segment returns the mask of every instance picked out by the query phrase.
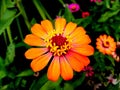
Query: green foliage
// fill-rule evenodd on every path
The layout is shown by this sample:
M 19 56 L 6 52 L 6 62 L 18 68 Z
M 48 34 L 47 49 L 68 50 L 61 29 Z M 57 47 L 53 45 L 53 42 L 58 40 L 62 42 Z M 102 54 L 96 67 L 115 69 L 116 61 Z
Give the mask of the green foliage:
M 0 20 L 0 36 L 4 31 L 12 22 L 15 18 L 15 15 L 17 11 L 15 10 L 17 9 L 10 10 L 8 9 L 7 8 L 1 17 Z
M 5 65 L 8 66 L 10 64 L 14 61 L 15 53 L 15 45 L 16 44 L 12 43 L 7 47 L 7 50 L 5 60 Z

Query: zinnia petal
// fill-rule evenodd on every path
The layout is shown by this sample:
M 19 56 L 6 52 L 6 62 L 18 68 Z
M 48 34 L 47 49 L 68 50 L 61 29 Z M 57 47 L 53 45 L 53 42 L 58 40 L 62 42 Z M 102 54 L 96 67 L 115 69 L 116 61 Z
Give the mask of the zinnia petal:
M 27 34 L 24 40 L 25 43 L 31 46 L 45 46 L 46 43 L 44 42 L 45 41 L 36 36 L 32 34 L 28 34 L 28 36 Z
M 48 69 L 47 75 L 49 80 L 56 81 L 57 81 L 60 75 L 60 68 L 59 57 L 57 56 L 55 56 L 52 61 Z
M 91 41 L 90 37 L 87 35 L 81 35 L 77 34 L 75 37 L 71 38 L 72 40 L 73 45 L 77 44 L 80 45 L 85 44 L 89 44 Z
M 60 59 L 60 63 L 61 75 L 64 80 L 69 80 L 73 78 L 73 72 L 72 68 L 68 62 L 65 58 L 66 57 L 61 56 Z
M 53 26 L 52 23 L 48 20 L 43 20 L 42 22 L 41 20 L 41 25 L 45 30 L 48 34 L 53 32 L 54 28 L 53 30 Z
M 65 28 L 64 35 L 65 36 L 69 35 L 71 32 L 74 32 L 72 31 L 76 28 L 77 24 L 75 23 L 69 22 L 66 26 Z
M 83 27 L 80 26 L 76 28 L 70 35 L 71 38 L 73 38 L 78 35 L 82 35 L 81 36 L 86 34 L 86 32 Z
M 79 59 L 74 57 L 71 53 L 68 52 L 65 56 L 67 59 L 67 60 L 70 64 L 73 69 L 74 70 L 78 72 L 79 72 L 84 68 L 84 64 L 82 62 L 81 63 Z
M 46 53 L 48 49 L 46 48 L 32 48 L 28 49 L 25 53 L 25 57 L 28 59 L 33 59 L 45 53 L 45 51 Z
M 34 24 L 31 29 L 31 32 L 35 35 L 39 37 L 44 39 L 45 37 L 46 39 L 47 34 L 40 24 Z
M 94 48 L 92 46 L 88 45 L 83 45 L 79 46 L 71 48 L 71 50 L 72 50 L 83 55 L 88 56 L 93 55 L 94 51 Z
M 81 62 L 82 64 L 83 62 L 84 66 L 87 66 L 90 62 L 89 58 L 85 56 L 81 55 L 80 54 L 75 52 L 71 50 L 69 52 L 70 56 L 71 55 Z
M 57 18 L 55 22 L 55 28 L 57 33 L 62 33 L 64 29 L 66 24 L 66 20 L 63 18 Z
M 50 53 L 46 53 L 48 54 L 45 54 L 36 58 L 32 60 L 31 65 L 32 70 L 35 72 L 40 71 L 47 65 L 50 60 L 50 59 L 52 56 L 52 54 Z

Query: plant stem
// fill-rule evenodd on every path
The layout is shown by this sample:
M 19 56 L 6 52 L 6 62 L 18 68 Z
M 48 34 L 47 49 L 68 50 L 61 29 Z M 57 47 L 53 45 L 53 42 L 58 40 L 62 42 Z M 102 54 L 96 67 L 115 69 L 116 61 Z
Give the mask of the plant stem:
M 39 2 L 39 7 L 40 5 L 45 14 L 48 18 L 50 20 L 52 20 L 51 16 L 49 15 L 47 11 L 44 7 L 40 1 Z
M 63 6 L 64 8 L 65 6 L 65 2 L 64 4 L 63 0 L 59 0 L 59 1 Z
M 11 43 L 13 42 L 11 33 L 10 26 L 7 27 L 7 32 L 10 44 Z
M 19 19 L 17 18 L 16 19 L 17 24 L 18 28 L 18 29 L 20 36 L 20 37 L 22 40 L 23 42 L 23 36 L 22 31 L 20 25 Z
M 40 3 L 39 2 L 41 1 L 36 0 L 32 0 L 34 4 L 37 9 L 43 20 L 47 18 L 46 17 L 41 7 L 40 8 Z
M 26 25 L 28 29 L 29 31 L 31 26 L 31 25 L 29 21 L 28 20 L 25 10 L 21 2 L 19 1 L 17 1 L 17 6 L 21 13 L 24 19 Z

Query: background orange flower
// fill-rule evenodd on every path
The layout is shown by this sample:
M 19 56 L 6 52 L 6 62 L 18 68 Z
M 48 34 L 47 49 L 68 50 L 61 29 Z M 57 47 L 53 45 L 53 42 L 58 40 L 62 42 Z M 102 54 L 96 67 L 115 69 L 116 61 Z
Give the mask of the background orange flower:
M 104 35 L 100 35 L 96 40 L 96 48 L 101 52 L 104 54 L 109 54 L 109 55 L 113 53 L 111 52 L 114 52 L 116 48 L 116 42 L 114 42 L 114 40 L 111 36 L 107 36 L 105 33 Z

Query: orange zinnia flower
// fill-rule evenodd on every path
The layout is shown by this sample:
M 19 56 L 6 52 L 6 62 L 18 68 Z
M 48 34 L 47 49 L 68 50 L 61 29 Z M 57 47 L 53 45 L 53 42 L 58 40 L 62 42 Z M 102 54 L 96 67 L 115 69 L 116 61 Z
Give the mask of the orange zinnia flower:
M 96 44 L 96 48 L 101 52 L 104 54 L 108 54 L 109 55 L 113 53 L 111 52 L 114 52 L 116 48 L 116 42 L 114 42 L 114 39 L 110 36 L 105 35 L 101 35 L 95 40 L 97 40 Z
M 73 78 L 73 70 L 79 72 L 86 66 L 90 63 L 90 61 L 87 56 L 93 55 L 94 49 L 92 46 L 88 45 L 91 41 L 88 35 L 86 35 L 86 32 L 83 27 L 77 27 L 76 23 L 70 22 L 67 24 L 66 25 L 66 20 L 63 18 L 57 18 L 55 21 L 55 27 L 54 29 L 52 24 L 49 20 L 45 20 L 41 21 L 41 24 L 34 24 L 31 29 L 32 34 L 27 35 L 25 38 L 24 42 L 31 46 L 38 46 L 36 47 L 31 48 L 25 52 L 25 57 L 28 59 L 33 59 L 31 63 L 31 67 L 34 72 L 37 72 L 41 70 L 47 65 L 50 60 L 51 62 L 47 72 L 48 79 L 53 81 L 57 81 L 60 75 L 64 80 L 69 80 Z

